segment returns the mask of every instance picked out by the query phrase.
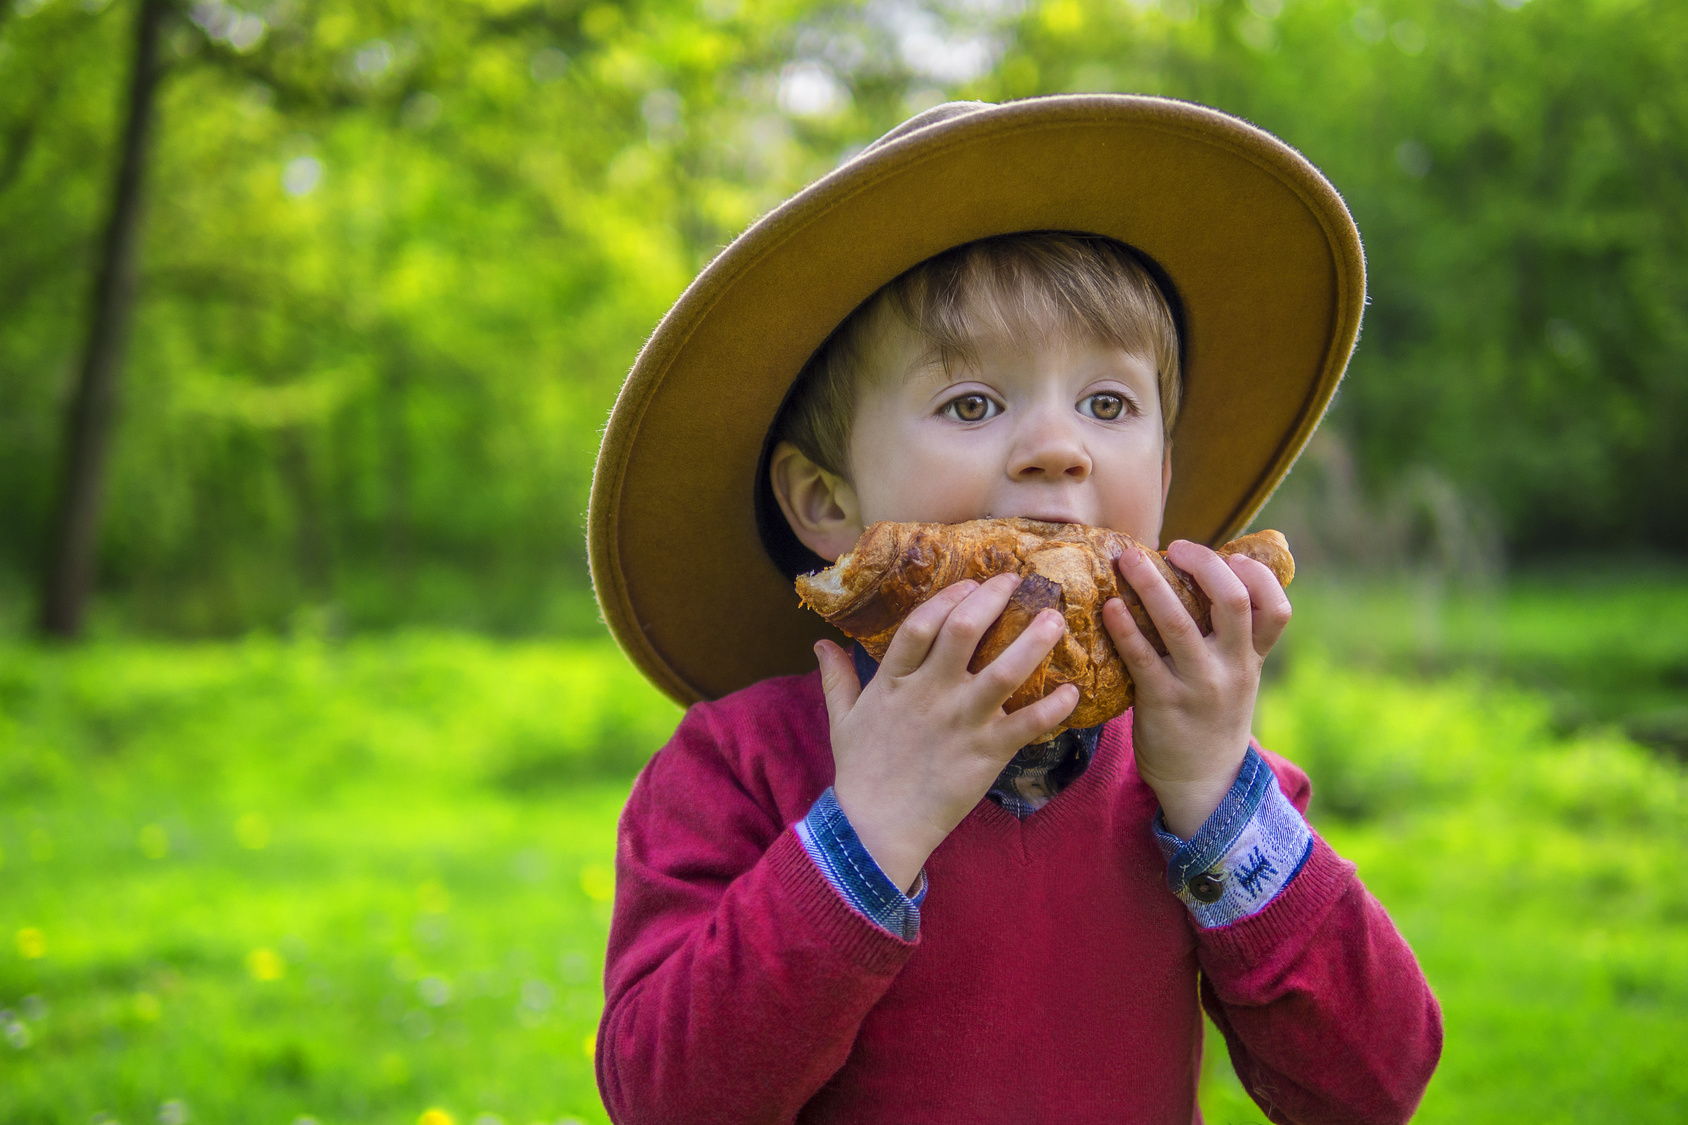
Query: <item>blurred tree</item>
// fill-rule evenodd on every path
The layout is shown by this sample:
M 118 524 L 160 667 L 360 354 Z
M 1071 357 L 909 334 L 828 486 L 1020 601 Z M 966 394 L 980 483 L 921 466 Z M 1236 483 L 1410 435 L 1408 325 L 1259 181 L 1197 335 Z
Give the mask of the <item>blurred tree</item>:
M 753 217 L 909 112 L 946 97 L 1111 89 L 1190 96 L 1254 119 L 1304 149 L 1349 198 L 1367 240 L 1375 308 L 1333 422 L 1351 443 L 1365 488 L 1379 491 L 1424 464 L 1493 508 L 1515 551 L 1581 540 L 1688 548 L 1683 233 L 1688 9 L 1656 0 L 1533 0 L 1515 10 L 1488 0 L 1046 0 L 1042 2 L 687 0 L 269 0 L 260 8 L 203 0 L 164 40 L 168 61 L 124 417 L 115 442 L 100 557 L 103 611 L 139 628 L 208 633 L 283 623 L 298 605 L 330 606 L 358 627 L 421 619 L 510 630 L 590 627 L 580 527 L 598 429 L 638 344 L 688 278 Z M 0 35 L 0 591 L 45 557 L 59 428 L 116 140 L 128 9 L 62 0 L 13 0 Z
M 94 555 L 104 492 L 104 475 L 116 397 L 124 359 L 133 299 L 136 245 L 139 236 L 148 151 L 159 71 L 159 41 L 169 9 L 166 0 L 142 0 L 135 18 L 133 61 L 118 162 L 96 275 L 82 364 L 67 418 L 64 462 L 52 527 L 51 553 L 42 580 L 41 627 L 48 634 L 73 638 L 80 630 L 84 604 L 94 581 Z

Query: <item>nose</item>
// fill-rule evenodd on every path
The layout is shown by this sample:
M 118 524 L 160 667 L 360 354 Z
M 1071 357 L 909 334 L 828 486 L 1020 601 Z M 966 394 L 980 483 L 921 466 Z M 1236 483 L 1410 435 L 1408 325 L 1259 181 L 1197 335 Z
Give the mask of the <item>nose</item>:
M 1072 414 L 1071 422 L 1050 410 L 1041 410 L 1025 418 L 1024 427 L 1012 449 L 1007 468 L 1011 479 L 1024 482 L 1083 482 L 1091 474 L 1093 463 L 1078 432 L 1076 412 L 1070 410 L 1058 413 Z

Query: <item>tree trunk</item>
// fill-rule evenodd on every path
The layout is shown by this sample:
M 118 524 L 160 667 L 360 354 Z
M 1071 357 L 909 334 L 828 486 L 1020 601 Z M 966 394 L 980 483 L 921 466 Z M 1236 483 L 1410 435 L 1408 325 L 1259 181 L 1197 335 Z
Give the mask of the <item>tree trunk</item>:
M 407 591 L 412 572 L 412 462 L 411 433 L 407 409 L 409 381 L 405 367 L 409 359 L 407 352 L 386 364 L 380 413 L 386 490 L 386 550 L 390 572 L 400 589 Z
M 328 600 L 332 584 L 332 561 L 304 426 L 291 425 L 282 428 L 277 435 L 281 472 L 294 502 L 296 517 L 295 551 L 304 591 L 310 600 L 320 602 Z
M 121 153 L 92 297 L 86 345 L 75 391 L 67 415 L 63 466 L 42 590 L 40 628 L 49 635 L 72 639 L 79 633 L 86 601 L 93 585 L 99 525 L 104 496 L 105 470 L 115 408 L 117 387 L 125 353 L 135 285 L 135 267 L 148 142 L 160 69 L 158 54 L 161 31 L 169 11 L 168 0 L 142 0 L 135 24 L 135 53 Z

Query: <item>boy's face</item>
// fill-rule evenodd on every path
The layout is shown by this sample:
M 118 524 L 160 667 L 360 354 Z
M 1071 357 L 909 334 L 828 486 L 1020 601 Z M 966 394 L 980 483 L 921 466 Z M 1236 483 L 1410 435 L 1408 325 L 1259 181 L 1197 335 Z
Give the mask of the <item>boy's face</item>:
M 813 466 L 792 446 L 775 450 L 774 488 L 799 539 L 827 560 L 848 551 L 866 525 L 881 520 L 941 522 L 1016 516 L 1124 530 L 1150 546 L 1158 542 L 1165 498 L 1170 484 L 1170 460 L 1163 433 L 1157 377 L 1153 361 L 1101 342 L 1069 338 L 1029 344 L 989 338 L 976 341 L 977 362 L 947 373 L 939 362 L 921 362 L 922 344 L 908 331 L 902 340 L 881 340 L 880 370 L 864 380 L 850 439 L 851 478 L 846 481 Z

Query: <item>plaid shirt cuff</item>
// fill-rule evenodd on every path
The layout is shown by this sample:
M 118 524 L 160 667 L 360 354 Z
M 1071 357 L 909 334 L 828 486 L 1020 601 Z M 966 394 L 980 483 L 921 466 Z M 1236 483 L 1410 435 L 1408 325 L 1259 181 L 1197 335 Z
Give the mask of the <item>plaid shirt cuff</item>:
M 1292 881 L 1312 851 L 1313 836 L 1305 820 L 1283 794 L 1273 771 L 1251 745 L 1235 784 L 1193 838 L 1186 842 L 1168 831 L 1162 813 L 1157 811 L 1153 824 L 1156 839 L 1168 864 L 1167 883 L 1203 929 L 1227 925 L 1261 911 Z
M 907 941 L 917 940 L 920 918 L 919 907 L 927 891 L 927 879 L 924 870 L 920 872 L 913 896 L 905 895 L 882 870 L 860 840 L 837 801 L 833 787 L 826 788 L 805 817 L 794 826 L 802 846 L 823 875 L 852 908 L 886 931 Z

